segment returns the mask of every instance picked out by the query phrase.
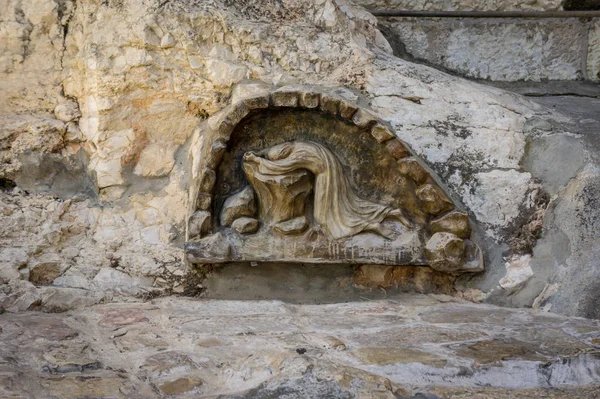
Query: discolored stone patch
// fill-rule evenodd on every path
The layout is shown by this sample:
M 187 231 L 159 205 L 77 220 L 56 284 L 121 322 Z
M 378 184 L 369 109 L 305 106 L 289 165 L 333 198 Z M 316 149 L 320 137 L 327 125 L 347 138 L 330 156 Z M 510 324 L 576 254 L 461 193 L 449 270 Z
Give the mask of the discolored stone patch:
M 39 320 L 29 319 L 20 323 L 25 329 L 27 335 L 34 339 L 40 338 L 51 341 L 60 341 L 73 339 L 79 335 L 77 331 L 68 326 L 60 320 L 54 319 L 43 319 Z
M 443 367 L 447 364 L 446 360 L 436 355 L 414 349 L 404 348 L 390 348 L 386 347 L 376 348 L 360 348 L 352 352 L 357 357 L 362 361 L 369 364 L 382 365 L 400 363 L 420 363 L 435 367 Z
M 72 376 L 42 381 L 42 385 L 49 398 L 64 399 L 114 398 L 126 398 L 123 392 L 126 385 L 126 380 L 113 375 L 95 374 L 96 375 L 76 376 Z
M 546 361 L 548 358 L 539 353 L 537 346 L 511 339 L 493 339 L 495 340 L 480 341 L 470 344 L 454 346 L 451 347 L 458 356 L 470 358 L 480 364 L 486 364 L 509 360 Z
M 202 379 L 191 377 L 183 377 L 175 380 L 163 383 L 158 386 L 159 390 L 163 392 L 170 395 L 177 395 L 192 391 L 196 388 L 201 386 L 203 383 Z

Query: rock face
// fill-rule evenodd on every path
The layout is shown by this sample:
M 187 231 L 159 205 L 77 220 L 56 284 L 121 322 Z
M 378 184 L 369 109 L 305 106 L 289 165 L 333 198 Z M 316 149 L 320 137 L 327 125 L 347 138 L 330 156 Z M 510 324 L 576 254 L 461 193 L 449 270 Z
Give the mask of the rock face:
M 564 313 L 596 317 L 597 267 L 596 191 L 600 148 L 581 117 L 575 121 L 517 95 L 457 78 L 394 56 L 392 47 L 377 28 L 377 18 L 345 0 L 308 1 L 290 0 L 283 7 L 269 1 L 245 2 L 171 0 L 76 1 L 12 0 L 4 5 L 0 33 L 3 45 L 0 57 L 0 218 L 0 302 L 2 310 L 65 309 L 120 294 L 144 296 L 172 292 L 198 293 L 203 271 L 190 269 L 183 259 L 186 226 L 195 210 L 212 212 L 213 192 L 226 192 L 215 168 L 226 150 L 223 140 L 205 141 L 205 125 L 225 136 L 255 109 L 297 106 L 332 114 L 361 128 L 374 130 L 374 137 L 391 155 L 404 175 L 423 190 L 409 201 L 427 204 L 432 215 L 442 214 L 448 199 L 466 212 L 485 258 L 486 272 L 448 287 L 506 306 L 538 306 Z M 574 47 L 552 34 L 531 37 L 546 44 L 551 59 L 531 57 L 527 67 L 568 78 L 579 74 L 572 68 Z M 530 254 L 531 277 L 523 284 L 506 290 L 499 283 L 507 272 L 505 261 Z M 587 78 L 597 76 L 597 22 L 589 22 Z M 419 31 L 444 27 L 418 26 L 409 21 L 395 27 L 412 43 L 429 43 Z M 331 89 L 326 97 L 307 92 L 299 96 L 278 87 L 313 84 Z M 427 176 L 436 175 L 449 199 L 427 188 Z M 434 35 L 463 50 L 460 32 L 453 28 L 451 35 Z M 557 9 L 557 1 L 520 4 L 523 9 Z M 477 77 L 485 71 L 482 57 L 467 61 Z M 485 2 L 485 9 L 508 9 L 512 3 Z M 378 164 L 376 170 L 376 181 L 385 181 L 386 164 Z M 445 226 L 438 233 L 459 234 L 461 227 Z M 200 149 L 211 147 L 213 157 L 199 160 Z M 240 102 L 241 106 L 219 118 L 226 106 Z M 513 28 L 517 33 L 533 31 L 522 24 Z M 474 4 L 465 0 L 451 3 L 458 8 Z M 393 181 L 389 186 L 400 191 L 409 189 Z M 55 259 L 58 266 L 42 266 L 47 259 Z M 562 154 L 563 145 L 580 150 Z M 431 9 L 435 2 L 413 3 Z M 367 180 L 358 167 L 355 179 Z M 197 187 L 191 187 L 196 176 L 202 176 Z M 428 51 L 429 47 L 414 45 L 412 49 Z M 264 92 L 277 92 L 276 96 L 264 98 Z M 117 375 L 106 388 L 117 386 Z M 389 2 L 370 2 L 378 7 Z

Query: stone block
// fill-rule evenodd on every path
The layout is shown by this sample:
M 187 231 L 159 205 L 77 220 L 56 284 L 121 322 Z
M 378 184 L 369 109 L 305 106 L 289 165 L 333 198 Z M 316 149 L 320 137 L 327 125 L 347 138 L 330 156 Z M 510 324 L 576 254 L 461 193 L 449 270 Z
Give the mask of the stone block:
M 358 126 L 363 128 L 367 128 L 371 126 L 377 122 L 377 118 L 371 113 L 363 109 L 358 109 L 354 114 L 352 118 L 353 123 Z
M 337 115 L 339 110 L 340 99 L 336 97 L 326 94 L 321 95 L 320 104 L 319 108 L 325 112 L 333 115 Z
M 385 143 L 386 148 L 391 155 L 396 159 L 406 158 L 404 157 L 410 156 L 410 152 L 403 143 L 396 139 L 392 139 Z
M 432 221 L 429 226 L 432 233 L 445 232 L 453 233 L 460 238 L 467 238 L 470 236 L 471 232 L 468 215 L 466 213 L 459 211 L 454 211 Z
M 400 172 L 404 175 L 410 178 L 418 184 L 421 184 L 425 182 L 429 176 L 427 172 L 421 165 L 414 157 L 406 157 L 408 158 L 401 159 L 398 163 L 400 168 Z
M 300 95 L 300 105 L 305 108 L 314 108 L 318 107 L 320 102 L 321 94 L 317 92 L 302 92 Z
M 295 91 L 276 91 L 271 94 L 271 102 L 274 107 L 294 107 L 298 106 L 298 93 Z
M 258 96 L 252 97 L 242 100 L 245 105 L 249 110 L 260 109 L 268 108 L 269 104 L 269 96 L 267 95 L 262 95 Z
M 432 184 L 427 184 L 417 189 L 416 194 L 425 212 L 434 215 L 438 215 L 453 209 L 453 205 L 444 192 L 438 187 Z
M 395 136 L 391 130 L 387 127 L 380 123 L 377 123 L 376 125 L 372 127 L 371 132 L 372 136 L 380 143 L 383 143 L 394 138 Z
M 461 270 L 465 262 L 465 242 L 452 233 L 435 233 L 429 240 L 426 245 L 425 250 L 426 258 L 429 266 L 436 270 L 447 272 L 455 272 Z
M 347 119 L 351 120 L 354 114 L 358 109 L 358 105 L 351 103 L 352 102 L 341 100 L 339 106 L 339 113 L 341 117 Z

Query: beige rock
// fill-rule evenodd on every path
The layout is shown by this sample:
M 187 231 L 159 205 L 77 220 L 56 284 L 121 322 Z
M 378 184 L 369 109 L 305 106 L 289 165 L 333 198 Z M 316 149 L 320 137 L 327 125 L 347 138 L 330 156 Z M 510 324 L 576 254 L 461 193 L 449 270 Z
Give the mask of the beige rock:
M 54 108 L 54 113 L 57 119 L 66 122 L 71 122 L 79 118 L 81 115 L 78 104 L 74 102 L 70 101 L 71 102 L 65 102 L 58 105 Z
M 212 202 L 212 197 L 210 194 L 204 193 L 199 193 L 197 197 L 196 204 L 197 209 L 202 210 L 209 210 L 211 206 Z
M 430 228 L 433 233 L 442 232 L 447 232 L 452 233 L 461 238 L 469 238 L 471 231 L 468 216 L 466 213 L 459 211 L 454 211 L 430 222 Z
M 524 255 L 519 257 L 515 257 L 505 264 L 506 268 L 506 274 L 499 282 L 500 287 L 507 289 L 514 289 L 522 285 L 530 278 L 534 275 L 532 268 L 529 264 L 531 260 L 531 255 Z
M 166 394 L 171 395 L 179 395 L 191 391 L 195 388 L 201 386 L 204 382 L 199 378 L 187 377 L 183 377 L 171 381 L 165 382 L 159 385 L 159 389 Z
M 380 143 L 393 139 L 395 136 L 391 130 L 390 132 L 390 129 L 383 125 L 378 123 L 371 129 L 371 133 L 376 140 Z
M 425 212 L 433 215 L 437 215 L 449 211 L 454 207 L 443 191 L 438 187 L 432 184 L 427 184 L 417 189 L 416 194 Z
M 425 182 L 429 176 L 427 172 L 421 165 L 414 157 L 407 157 L 399 160 L 399 164 L 401 173 L 402 173 L 410 178 L 418 184 L 421 184 Z
M 259 221 L 257 219 L 248 217 L 242 217 L 235 219 L 231 225 L 233 229 L 241 234 L 250 234 L 255 233 L 258 229 L 259 225 Z
M 466 249 L 465 242 L 452 233 L 435 233 L 428 241 L 425 248 L 425 252 L 428 264 L 434 269 L 436 270 L 448 272 L 454 272 L 458 271 L 463 267 L 465 260 L 465 251 Z
M 399 363 L 417 363 L 426 364 L 435 367 L 442 367 L 446 365 L 446 360 L 436 355 L 422 351 L 406 348 L 378 348 L 364 347 L 353 352 L 353 354 L 366 364 L 370 364 L 383 365 Z
M 36 285 L 49 285 L 67 269 L 68 265 L 57 255 L 47 256 L 33 260 L 29 266 L 30 272 L 29 280 Z
M 386 142 L 385 145 L 387 149 L 394 158 L 398 159 L 405 158 L 405 157 L 410 156 L 410 153 L 404 144 L 402 144 L 399 140 L 395 139 Z
M 256 202 L 253 188 L 248 186 L 238 193 L 231 196 L 224 202 L 220 216 L 220 222 L 222 226 L 231 226 L 234 220 L 241 217 L 251 217 L 255 215 L 256 211 Z
M 16 280 L 21 278 L 21 273 L 18 271 L 27 265 L 28 257 L 27 253 L 22 248 L 3 248 L 0 252 L 0 282 L 3 284 L 7 283 L 11 280 Z
M 200 210 L 195 212 L 189 219 L 189 233 L 190 237 L 202 236 L 209 232 L 212 226 L 212 218 L 210 212 Z
M 164 144 L 150 144 L 142 151 L 134 170 L 134 174 L 146 177 L 159 177 L 168 175 L 172 169 L 175 163 L 174 156 L 177 147 L 162 145 Z
M 302 233 L 310 225 L 306 216 L 301 216 L 295 218 L 280 222 L 276 223 L 273 227 L 275 231 L 281 234 L 286 235 L 292 235 Z
M 211 59 L 206 62 L 206 67 L 210 77 L 215 84 L 219 86 L 228 87 L 232 86 L 234 84 L 239 82 L 247 77 L 248 72 L 247 68 L 241 65 L 237 65 L 227 61 L 215 59 Z

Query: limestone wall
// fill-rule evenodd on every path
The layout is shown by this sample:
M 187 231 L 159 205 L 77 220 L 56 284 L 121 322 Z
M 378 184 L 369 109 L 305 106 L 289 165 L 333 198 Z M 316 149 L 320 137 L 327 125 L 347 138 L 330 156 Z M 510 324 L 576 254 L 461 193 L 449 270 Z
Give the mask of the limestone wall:
M 598 19 L 584 18 L 554 19 L 486 19 L 464 18 L 398 18 L 380 17 L 380 25 L 398 55 L 440 67 L 469 78 L 503 81 L 584 80 L 599 81 L 600 55 Z M 535 1 L 531 2 L 513 1 L 438 1 L 434 2 L 394 0 L 380 1 L 361 0 L 357 2 L 369 9 L 381 10 L 450 11 L 549 11 L 562 9 L 562 1 Z
M 189 183 L 188 141 L 196 125 L 225 107 L 233 93 L 251 93 L 257 82 L 274 87 L 297 83 L 338 87 L 394 127 L 396 134 L 440 176 L 443 185 L 470 214 L 486 255 L 486 273 L 456 281 L 457 296 L 515 306 L 539 306 L 567 313 L 598 317 L 597 311 L 580 305 L 598 289 L 598 229 L 598 159 L 593 146 L 584 145 L 572 121 L 515 94 L 474 83 L 395 57 L 372 15 L 344 0 L 233 1 L 157 0 L 70 1 L 40 0 L 34 6 L 27 0 L 2 0 L 0 71 L 0 175 L 2 186 L 0 197 L 0 305 L 12 311 L 28 309 L 63 310 L 120 295 L 149 296 L 172 293 L 197 294 L 203 290 L 202 278 L 209 269 L 190 269 L 182 258 Z M 585 276 L 586 287 L 581 289 L 572 276 Z M 570 147 L 569 160 L 561 150 Z

